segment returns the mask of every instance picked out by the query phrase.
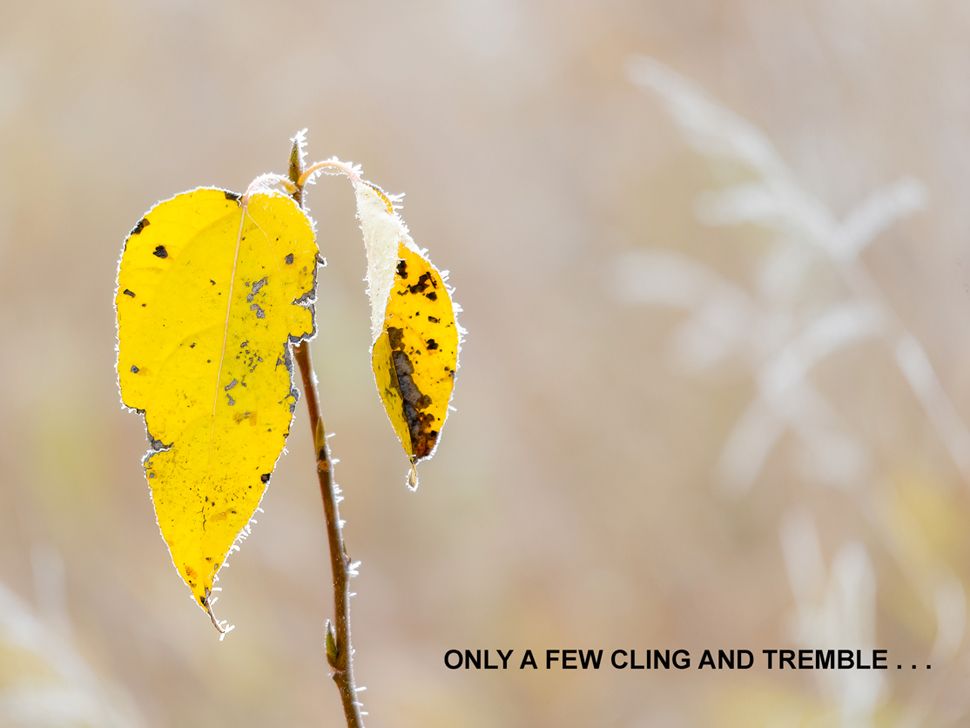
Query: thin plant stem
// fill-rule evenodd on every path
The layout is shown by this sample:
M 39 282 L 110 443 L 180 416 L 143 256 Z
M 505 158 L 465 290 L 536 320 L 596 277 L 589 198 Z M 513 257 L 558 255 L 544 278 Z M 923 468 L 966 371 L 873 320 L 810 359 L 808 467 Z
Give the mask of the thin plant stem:
M 324 510 L 332 576 L 335 622 L 327 621 L 325 643 L 327 659 L 332 671 L 332 678 L 338 688 L 348 728 L 364 728 L 353 670 L 353 653 L 351 634 L 349 581 L 352 575 L 352 563 L 348 554 L 343 535 L 343 524 L 339 515 L 337 488 L 333 480 L 332 467 L 324 423 L 321 413 L 316 383 L 308 342 L 304 341 L 294 347 L 293 354 L 300 370 L 314 444 L 317 472 Z M 303 208 L 304 180 L 301 143 L 302 138 L 298 135 L 294 142 L 290 157 L 289 178 L 293 185 L 292 197 Z
M 362 182 L 357 170 L 353 166 L 334 158 L 332 159 L 314 163 L 307 169 L 302 169 L 302 159 L 300 163 L 301 172 L 298 177 L 294 178 L 292 176 L 290 181 L 294 181 L 296 187 L 302 191 L 308 182 L 315 174 L 320 173 L 335 175 L 345 175 L 355 186 Z

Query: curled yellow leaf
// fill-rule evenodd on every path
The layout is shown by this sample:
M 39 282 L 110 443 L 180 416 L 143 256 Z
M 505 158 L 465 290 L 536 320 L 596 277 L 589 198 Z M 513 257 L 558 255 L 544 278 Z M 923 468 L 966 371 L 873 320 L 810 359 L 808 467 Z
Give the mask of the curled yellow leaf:
M 355 187 L 359 218 L 368 258 L 367 279 L 372 308 L 372 365 L 379 394 L 392 425 L 412 465 L 409 484 L 416 488 L 416 463 L 433 455 L 449 410 L 458 362 L 461 330 L 456 320 L 456 308 L 444 277 L 415 244 L 394 206 L 393 200 L 376 186 L 366 182 L 356 182 Z

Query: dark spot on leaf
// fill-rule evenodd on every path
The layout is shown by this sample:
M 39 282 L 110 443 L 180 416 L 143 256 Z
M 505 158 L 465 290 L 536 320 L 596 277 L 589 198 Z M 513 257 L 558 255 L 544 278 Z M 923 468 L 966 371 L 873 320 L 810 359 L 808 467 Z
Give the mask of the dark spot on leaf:
M 398 390 L 402 400 L 403 413 L 408 426 L 415 457 L 419 459 L 427 456 L 433 450 L 437 435 L 437 431 L 431 429 L 435 419 L 433 414 L 420 411 L 431 405 L 433 400 L 419 390 L 412 376 L 414 368 L 407 354 L 402 350 L 394 350 L 392 354 L 392 363 Z
M 270 473 L 265 473 L 260 476 L 260 478 L 262 483 L 268 483 L 270 479 L 271 475 Z
M 417 283 L 407 287 L 408 291 L 413 294 L 423 292 L 429 287 L 429 283 L 433 288 L 434 284 L 433 278 L 429 272 L 424 272 L 418 279 Z
M 408 276 L 407 271 L 407 264 L 404 259 L 400 259 L 396 269 L 397 275 L 406 280 Z
M 229 191 L 225 191 L 224 193 L 227 200 L 238 202 L 241 198 L 241 194 Z
M 216 285 L 216 281 L 212 279 L 209 280 L 209 281 L 212 286 Z
M 432 338 L 427 340 L 427 346 L 428 350 L 435 350 L 439 348 L 439 346 L 437 342 Z
M 393 351 L 399 350 L 403 348 L 403 331 L 401 328 L 393 327 L 388 327 L 387 332 L 390 346 Z
M 430 315 L 429 314 L 427 318 L 429 322 L 434 323 L 440 323 L 440 319 L 436 317 Z
M 135 235 L 139 234 L 142 230 L 150 224 L 149 220 L 146 218 L 141 218 L 131 231 L 130 235 Z
M 236 379 L 234 377 L 230 383 L 225 386 L 225 391 L 228 391 L 232 389 L 238 383 Z
M 265 313 L 263 309 L 256 303 L 252 303 L 250 307 L 256 314 L 257 319 L 265 319 Z
M 284 260 L 287 265 L 293 264 L 294 260 L 294 253 L 290 253 L 285 256 Z
M 247 295 L 247 302 L 251 303 L 262 288 L 267 284 L 268 278 L 264 276 L 264 277 L 257 281 L 252 284 L 252 289 L 251 293 Z
M 436 301 L 437 299 L 437 294 L 433 291 L 432 291 L 425 294 L 428 299 L 432 301 Z
M 156 257 L 163 259 L 169 257 L 166 248 L 162 245 L 157 245 L 153 253 Z
M 135 297 L 135 293 L 129 289 L 125 288 L 122 294 L 133 298 Z
M 192 342 L 189 347 L 194 349 L 196 346 L 196 342 Z
M 131 372 L 136 374 L 140 371 L 138 367 L 134 365 L 132 365 L 130 369 Z

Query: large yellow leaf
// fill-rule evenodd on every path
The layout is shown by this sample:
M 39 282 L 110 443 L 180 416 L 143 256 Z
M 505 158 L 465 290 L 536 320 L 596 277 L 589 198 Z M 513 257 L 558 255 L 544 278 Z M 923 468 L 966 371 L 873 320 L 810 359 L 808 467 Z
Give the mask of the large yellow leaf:
M 457 368 L 461 331 L 455 317 L 456 307 L 444 277 L 429 261 L 424 251 L 418 249 L 389 197 L 376 186 L 363 182 L 355 184 L 359 218 L 368 258 L 368 286 L 372 307 L 372 365 L 379 393 L 389 418 L 412 465 L 409 483 L 416 487 L 415 463 L 433 454 L 448 412 Z
M 144 413 L 152 449 L 143 463 L 160 527 L 176 567 L 200 606 L 211 615 L 210 594 L 217 573 L 240 534 L 245 534 L 284 446 L 297 396 L 292 384 L 289 344 L 311 335 L 314 327 L 311 305 L 318 255 L 311 221 L 288 196 L 260 191 L 247 198 L 220 189 L 200 188 L 159 203 L 148 212 L 127 238 L 119 267 L 117 296 L 119 381 L 124 404 Z

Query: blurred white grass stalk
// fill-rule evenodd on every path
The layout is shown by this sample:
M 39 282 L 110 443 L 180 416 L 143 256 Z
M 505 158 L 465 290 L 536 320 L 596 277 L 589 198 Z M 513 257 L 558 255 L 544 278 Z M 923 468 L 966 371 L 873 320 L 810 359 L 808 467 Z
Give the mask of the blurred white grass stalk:
M 793 626 L 794 640 L 812 650 L 821 646 L 863 650 L 863 654 L 871 653 L 875 646 L 876 624 L 876 579 L 869 554 L 861 543 L 851 542 L 842 546 L 835 555 L 830 570 L 825 567 L 817 533 L 811 515 L 802 509 L 788 515 L 782 524 L 781 537 L 786 568 L 795 600 L 796 614 Z M 874 723 L 875 713 L 883 698 L 885 683 L 882 672 L 871 670 L 831 671 L 819 670 L 815 674 L 824 698 L 838 706 L 842 726 L 868 726 Z
M 868 456 L 827 400 L 813 388 L 808 377 L 813 366 L 838 350 L 879 333 L 884 323 L 878 309 L 866 303 L 837 305 L 798 330 L 791 315 L 762 304 L 722 276 L 682 256 L 665 252 L 640 250 L 617 257 L 614 278 L 618 295 L 625 301 L 680 308 L 691 314 L 675 338 L 674 353 L 683 364 L 692 368 L 711 367 L 734 352 L 744 357 L 756 376 L 757 392 L 728 436 L 719 464 L 723 485 L 738 493 L 751 485 L 786 429 L 797 434 L 806 451 L 802 466 L 824 482 L 839 484 L 854 482 L 868 471 Z
M 970 432 L 944 389 L 921 343 L 902 323 L 858 257 L 887 226 L 925 206 L 925 190 L 917 180 L 903 179 L 871 195 L 841 222 L 795 180 L 794 176 L 763 133 L 741 118 L 712 101 L 699 88 L 652 59 L 635 56 L 627 68 L 633 83 L 658 94 L 697 152 L 709 157 L 730 161 L 750 170 L 756 179 L 702 197 L 697 208 L 700 220 L 713 225 L 755 224 L 775 231 L 784 246 L 768 259 L 760 275 L 760 294 L 769 299 L 764 307 L 714 273 L 672 254 L 645 254 L 635 268 L 624 265 L 619 291 L 629 299 L 681 306 L 693 312 L 679 338 L 680 353 L 697 365 L 707 365 L 721 357 L 729 346 L 747 345 L 746 353 L 762 355 L 756 367 L 759 394 L 739 420 L 720 460 L 725 483 L 736 491 L 751 486 L 768 455 L 787 427 L 796 431 L 816 465 L 820 446 L 828 464 L 817 473 L 825 480 L 857 479 L 865 465 L 865 452 L 855 444 L 832 431 L 836 413 L 805 379 L 812 365 L 868 336 L 879 335 L 889 343 L 896 363 L 958 469 L 970 480 Z M 820 255 L 831 263 L 855 299 L 813 320 L 801 334 L 790 320 L 780 322 L 770 299 L 791 295 L 804 271 Z M 796 337 L 785 345 L 785 335 Z
M 794 639 L 809 648 L 828 645 L 867 650 L 874 649 L 876 634 L 875 577 L 870 557 L 863 545 L 853 542 L 843 546 L 836 554 L 831 570 L 826 569 L 815 523 L 807 509 L 795 506 L 783 520 L 780 533 L 784 563 L 795 602 L 795 615 L 792 627 Z M 875 527 L 918 593 L 924 597 L 935 614 L 937 631 L 928 660 L 936 672 L 956 658 L 963 640 L 967 615 L 964 589 L 959 579 L 944 567 L 913 563 L 911 556 L 901 552 L 897 539 L 888 534 L 883 523 L 874 522 Z M 886 683 L 879 673 L 852 671 L 848 673 L 817 673 L 823 695 L 838 704 L 844 726 L 872 725 Z M 897 707 L 899 714 L 893 725 L 915 728 L 941 720 L 933 708 L 940 705 L 940 694 L 945 690 L 946 680 L 920 681 L 912 698 Z
M 868 468 L 868 452 L 840 423 L 838 413 L 809 381 L 811 368 L 852 344 L 877 336 L 888 342 L 896 363 L 963 476 L 970 474 L 970 433 L 943 388 L 921 343 L 902 324 L 858 257 L 883 229 L 925 205 L 925 190 L 917 181 L 905 179 L 874 193 L 840 223 L 813 196 L 800 187 L 765 136 L 742 119 L 714 103 L 691 84 L 651 59 L 637 58 L 630 63 L 630 77 L 639 85 L 659 94 L 698 152 L 749 168 L 756 180 L 701 197 L 698 206 L 699 219 L 713 225 L 755 224 L 775 231 L 779 244 L 760 269 L 756 297 L 715 272 L 681 255 L 657 251 L 634 251 L 615 260 L 614 282 L 619 296 L 626 301 L 681 308 L 690 314 L 674 340 L 675 353 L 684 364 L 697 368 L 710 367 L 730 355 L 742 356 L 755 373 L 756 394 L 731 431 L 719 461 L 725 484 L 738 491 L 753 484 L 770 453 L 786 430 L 796 433 L 809 461 L 826 465 L 815 473 L 825 479 L 848 484 Z M 871 649 L 875 639 L 876 582 L 870 556 L 861 543 L 844 544 L 827 570 L 814 523 L 807 509 L 798 509 L 785 520 L 781 532 L 785 562 L 796 604 L 795 639 L 809 647 L 834 644 Z M 885 547 L 935 615 L 937 628 L 930 659 L 937 664 L 957 658 L 965 633 L 967 606 L 962 582 L 945 567 L 913 562 L 887 525 L 889 519 L 856 491 L 853 496 Z M 842 726 L 870 725 L 884 693 L 883 676 L 855 671 L 849 676 L 818 675 L 823 693 L 839 706 Z M 798 320 L 794 304 L 807 270 L 820 259 L 835 267 L 853 297 L 847 302 L 831 304 L 805 321 Z M 924 684 L 922 699 L 910 701 L 898 725 L 922 725 L 934 702 L 930 693 L 943 683 Z
M 16 665 L 17 670 L 5 670 L 4 680 L 19 672 L 23 665 L 44 666 L 38 674 L 17 674 L 18 680 L 0 683 L 0 724 L 12 726 L 99 726 L 123 728 L 135 728 L 146 725 L 136 712 L 130 700 L 115 687 L 104 683 L 73 647 L 67 635 L 38 618 L 26 603 L 0 582 L 0 646 L 8 659 L 19 651 L 29 653 L 32 658 Z
M 765 360 L 757 371 L 757 393 L 738 420 L 721 454 L 720 469 L 727 479 L 726 484 L 736 490 L 754 481 L 785 425 L 797 433 L 807 448 L 803 469 L 810 469 L 820 479 L 837 484 L 850 482 L 862 476 L 868 467 L 868 457 L 865 450 L 841 424 L 838 414 L 810 384 L 808 378 L 811 368 L 837 350 L 880 332 L 882 322 L 878 311 L 865 304 L 847 304 L 834 307 L 810 323 L 773 356 Z

